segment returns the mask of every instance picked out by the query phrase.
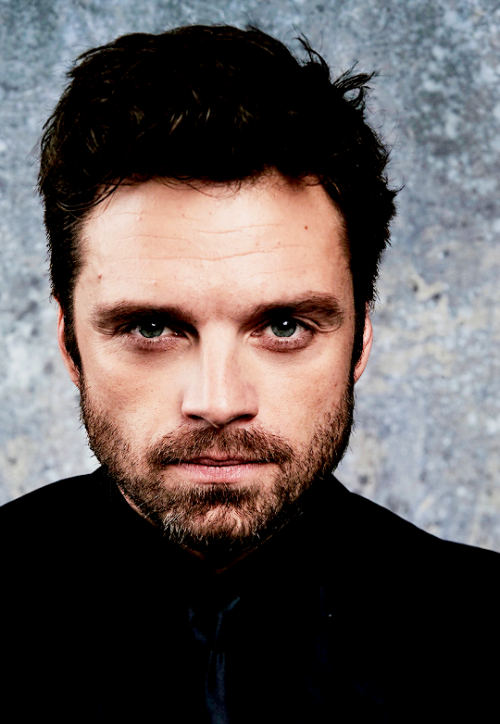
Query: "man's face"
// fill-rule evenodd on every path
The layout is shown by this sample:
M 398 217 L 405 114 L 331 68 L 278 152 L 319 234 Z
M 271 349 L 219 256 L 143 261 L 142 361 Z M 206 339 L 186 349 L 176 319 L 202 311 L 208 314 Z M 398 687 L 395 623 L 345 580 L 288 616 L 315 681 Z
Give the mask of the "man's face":
M 108 200 L 94 209 L 85 223 L 82 236 L 83 268 L 76 284 L 74 300 L 76 336 L 83 368 L 76 370 L 63 345 L 64 319 L 60 317 L 59 331 L 63 357 L 82 395 L 82 410 L 92 449 L 134 507 L 181 544 L 202 554 L 243 550 L 275 531 L 299 509 L 301 493 L 339 461 L 347 443 L 352 415 L 352 386 L 364 369 L 371 344 L 371 325 L 366 324 L 364 353 L 353 371 L 352 358 L 355 325 L 352 281 L 341 239 L 341 218 L 322 187 L 316 184 L 295 189 L 276 176 L 237 187 L 213 186 L 203 189 L 154 181 L 119 188 Z

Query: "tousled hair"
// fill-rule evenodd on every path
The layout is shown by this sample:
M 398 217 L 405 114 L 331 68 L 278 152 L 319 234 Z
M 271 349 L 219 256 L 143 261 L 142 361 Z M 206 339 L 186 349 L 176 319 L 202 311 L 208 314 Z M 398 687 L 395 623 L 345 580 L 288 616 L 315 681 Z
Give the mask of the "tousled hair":
M 385 171 L 389 153 L 365 119 L 365 97 L 372 75 L 349 71 L 332 81 L 326 61 L 301 38 L 306 58 L 300 61 L 280 42 L 253 26 L 244 30 L 229 26 L 185 26 L 156 35 L 140 33 L 127 35 L 80 55 L 68 75 L 70 81 L 43 131 L 38 189 L 44 201 L 52 290 L 65 315 L 66 345 L 77 366 L 81 364 L 74 332 L 73 297 L 76 280 L 82 267 L 81 228 L 90 211 L 122 183 L 138 183 L 152 178 L 199 183 L 239 183 L 277 172 L 293 184 L 320 182 L 341 213 L 345 229 L 345 247 L 352 273 L 357 324 L 354 359 L 361 355 L 365 308 L 373 303 L 380 257 L 389 240 L 389 223 L 394 213 L 395 190 L 389 188 Z

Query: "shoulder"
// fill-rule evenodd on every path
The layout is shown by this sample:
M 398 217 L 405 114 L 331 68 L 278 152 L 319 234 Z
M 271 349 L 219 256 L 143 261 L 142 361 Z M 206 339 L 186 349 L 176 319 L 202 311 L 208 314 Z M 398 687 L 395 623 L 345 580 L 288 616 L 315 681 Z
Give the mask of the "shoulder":
M 2 612 L 18 622 L 18 626 L 24 626 L 21 620 L 35 622 L 44 616 L 48 620 L 55 615 L 62 616 L 61 606 L 76 606 L 75 601 L 85 598 L 85 587 L 92 591 L 100 572 L 99 563 L 102 552 L 106 519 L 106 491 L 109 487 L 104 477 L 98 469 L 92 474 L 61 480 L 38 489 L 0 507 L 0 546 L 4 552 L 1 570 L 2 580 L 10 595 L 2 601 Z
M 482 595 L 483 601 L 494 594 L 497 577 L 500 573 L 500 554 L 495 552 L 460 543 L 445 541 L 421 529 L 380 505 L 349 491 L 335 480 L 337 486 L 332 501 L 337 509 L 330 512 L 328 530 L 324 534 L 329 542 L 325 547 L 328 569 L 332 570 L 332 565 L 346 577 L 364 581 L 363 589 L 370 585 L 380 590 L 390 591 L 396 596 L 421 598 L 427 594 L 433 598 L 450 601 L 455 597 L 463 602 L 473 600 L 474 592 Z
M 487 640 L 500 646 L 500 630 L 496 627 L 498 579 L 500 575 L 500 554 L 472 546 L 439 539 L 373 502 L 343 488 L 338 494 L 342 501 L 341 539 L 336 551 L 330 547 L 323 568 L 323 581 L 330 600 L 334 600 L 341 588 L 346 614 L 368 641 L 380 634 L 383 640 L 374 642 L 375 650 L 385 645 L 388 651 L 398 651 L 402 660 L 413 650 L 417 658 L 427 656 L 437 645 L 451 667 L 453 658 L 464 663 L 464 651 L 473 658 L 484 657 Z M 377 625 L 375 634 L 370 627 L 374 621 Z M 364 625 L 359 622 L 368 621 L 372 623 Z
M 468 545 L 443 540 L 422 530 L 388 510 L 343 488 L 339 493 L 345 518 L 342 533 L 344 544 L 341 564 L 330 555 L 329 575 L 325 577 L 331 601 L 342 591 L 343 620 L 348 623 L 349 643 L 354 651 L 362 651 L 370 662 L 368 680 L 378 684 L 401 714 L 394 721 L 406 721 L 408 700 L 425 709 L 430 705 L 436 708 L 436 720 L 445 720 L 449 711 L 474 721 L 489 712 L 498 677 L 498 667 L 491 664 L 491 651 L 500 647 L 500 630 L 497 624 L 497 583 L 500 572 L 500 554 Z M 425 721 L 425 712 L 415 720 Z
M 100 468 L 90 474 L 65 479 L 46 485 L 5 504 L 0 507 L 0 537 L 12 543 L 18 540 L 35 540 L 39 542 L 66 534 L 70 531 L 81 530 L 81 526 L 92 521 L 99 515 L 100 503 L 105 495 L 105 483 Z
M 500 554 L 473 546 L 444 540 L 417 527 L 417 526 L 378 504 L 356 493 L 349 492 L 345 487 L 336 481 L 339 488 L 337 492 L 346 524 L 342 525 L 345 538 L 353 548 L 361 548 L 367 556 L 372 551 L 377 554 L 383 553 L 389 557 L 405 555 L 409 557 L 409 561 L 416 562 L 427 555 L 477 559 L 481 558 L 492 563 L 500 564 Z

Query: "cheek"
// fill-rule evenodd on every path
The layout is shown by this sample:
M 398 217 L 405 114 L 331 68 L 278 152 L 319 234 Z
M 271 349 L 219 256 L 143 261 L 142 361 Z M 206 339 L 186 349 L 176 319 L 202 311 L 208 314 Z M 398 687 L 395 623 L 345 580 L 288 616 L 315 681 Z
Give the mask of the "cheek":
M 274 427 L 281 429 L 285 433 L 295 431 L 297 435 L 306 434 L 323 420 L 325 414 L 333 412 L 337 409 L 349 387 L 350 369 L 350 347 L 345 354 L 321 354 L 309 364 L 287 369 L 284 365 L 281 369 L 275 369 L 267 376 L 265 385 L 261 387 L 260 406 L 263 425 L 268 418 Z
M 93 402 L 116 419 L 117 423 L 127 426 L 131 424 L 149 427 L 149 423 L 156 425 L 160 416 L 166 421 L 170 416 L 179 394 L 178 376 L 171 370 L 162 369 L 157 365 L 145 363 L 138 364 L 124 363 L 116 356 L 103 353 L 96 353 L 85 358 L 84 368 L 85 382 Z

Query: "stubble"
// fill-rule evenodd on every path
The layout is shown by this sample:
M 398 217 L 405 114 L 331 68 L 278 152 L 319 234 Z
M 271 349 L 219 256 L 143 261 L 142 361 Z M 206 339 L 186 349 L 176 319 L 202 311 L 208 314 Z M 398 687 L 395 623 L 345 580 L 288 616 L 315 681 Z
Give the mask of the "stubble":
M 310 436 L 310 443 L 302 450 L 295 450 L 281 437 L 256 427 L 242 428 L 182 427 L 146 449 L 136 449 L 133 444 L 133 431 L 129 436 L 112 417 L 95 404 L 83 378 L 81 390 L 81 417 L 87 431 L 90 447 L 108 475 L 118 486 L 126 498 L 138 512 L 156 526 L 160 527 L 167 538 L 182 547 L 216 560 L 233 558 L 255 548 L 283 527 L 301 512 L 304 495 L 315 482 L 325 478 L 339 463 L 347 447 L 352 425 L 354 404 L 352 377 L 338 407 L 317 423 Z M 256 462 L 273 464 L 276 472 L 270 484 L 259 486 L 258 480 L 251 484 L 179 484 L 169 472 L 176 463 L 208 455 L 214 451 L 233 457 L 241 456 Z

